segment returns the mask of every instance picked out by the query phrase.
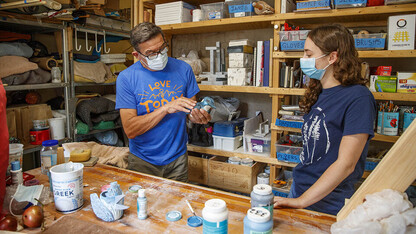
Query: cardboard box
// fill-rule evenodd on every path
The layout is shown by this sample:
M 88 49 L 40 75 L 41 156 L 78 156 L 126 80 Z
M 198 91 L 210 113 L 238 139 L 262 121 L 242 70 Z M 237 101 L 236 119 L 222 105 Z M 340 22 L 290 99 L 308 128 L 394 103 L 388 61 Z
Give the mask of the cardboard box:
M 390 16 L 388 19 L 388 50 L 411 50 L 415 49 L 415 33 L 416 23 L 415 25 L 416 17 L 416 13 L 411 15 L 406 15 Z
M 6 109 L 7 126 L 8 126 L 9 137 L 15 137 L 17 138 L 16 114 L 16 111 L 8 109 Z
M 251 68 L 253 65 L 253 54 L 245 53 L 230 53 L 229 56 L 229 68 Z
M 256 184 L 257 180 L 257 174 L 263 171 L 264 165 L 257 162 L 254 163 L 251 167 L 243 165 L 238 165 L 227 163 L 227 158 L 215 156 L 208 161 L 208 185 L 214 187 L 233 191 L 245 193 L 249 193 L 252 191 L 252 187 Z
M 241 86 L 250 85 L 251 83 L 252 73 L 252 69 L 250 68 L 228 68 L 227 72 L 228 72 L 227 84 L 230 85 Z
M 105 5 L 107 1 L 108 0 L 87 0 L 87 5 L 90 4 L 94 4 Z
M 16 130 L 17 138 L 21 139 L 21 143 L 25 145 L 25 146 L 30 144 L 30 131 L 33 127 L 33 120 L 36 120 L 53 118 L 52 112 L 50 106 L 43 104 L 36 105 L 27 105 L 18 107 L 8 108 L 7 112 L 13 111 L 15 116 Z
M 397 72 L 397 92 L 400 93 L 416 93 L 416 72 Z
M 205 158 L 188 155 L 188 177 L 189 181 L 195 182 L 201 184 L 207 185 L 208 183 L 208 159 Z

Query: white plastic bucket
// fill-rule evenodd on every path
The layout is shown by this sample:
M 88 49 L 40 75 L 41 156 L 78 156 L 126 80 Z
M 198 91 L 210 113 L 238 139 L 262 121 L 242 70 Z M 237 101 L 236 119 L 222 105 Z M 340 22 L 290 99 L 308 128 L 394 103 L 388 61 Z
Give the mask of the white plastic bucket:
M 65 119 L 63 118 L 50 118 L 52 119 L 48 119 L 51 132 L 51 135 L 52 139 L 56 140 L 60 140 L 65 138 Z
M 84 165 L 80 163 L 74 163 L 70 162 L 68 163 L 60 164 L 52 167 L 50 170 L 53 190 L 54 196 L 55 207 L 57 211 L 64 213 L 71 213 L 76 211 L 83 206 L 83 169 Z
M 23 149 L 24 145 L 23 144 L 19 144 L 13 143 L 14 144 L 9 144 L 9 162 L 7 170 L 6 175 L 10 175 L 11 166 L 11 162 L 15 161 L 19 161 L 20 162 L 20 166 L 22 169 L 23 165 Z

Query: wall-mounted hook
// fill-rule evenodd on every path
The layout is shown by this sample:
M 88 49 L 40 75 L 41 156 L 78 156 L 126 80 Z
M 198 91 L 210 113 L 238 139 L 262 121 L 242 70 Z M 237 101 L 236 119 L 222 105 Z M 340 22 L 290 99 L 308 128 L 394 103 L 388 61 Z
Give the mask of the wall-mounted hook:
M 78 48 L 78 44 L 77 39 L 78 39 L 77 34 L 78 29 L 76 27 L 74 28 L 75 32 L 75 47 L 76 51 L 80 51 L 81 50 L 81 46 L 80 44 Z
M 110 48 L 109 47 L 107 52 L 107 48 L 106 45 L 107 47 L 106 42 L 106 35 L 105 30 L 103 30 L 104 38 L 104 52 L 108 54 L 110 52 Z
M 95 32 L 95 48 L 96 52 L 100 53 L 102 48 L 100 47 L 98 51 L 98 45 L 97 34 L 99 33 Z
M 90 52 L 92 50 L 92 46 L 88 46 L 88 34 L 89 33 L 85 32 L 85 40 L 86 48 L 87 52 Z

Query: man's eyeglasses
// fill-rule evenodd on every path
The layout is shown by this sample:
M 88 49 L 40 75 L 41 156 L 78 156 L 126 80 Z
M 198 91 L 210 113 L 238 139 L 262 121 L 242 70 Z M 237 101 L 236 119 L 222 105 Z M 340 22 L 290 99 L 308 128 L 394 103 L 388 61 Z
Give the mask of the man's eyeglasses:
M 169 47 L 167 42 L 165 42 L 162 46 L 160 50 L 157 52 L 149 53 L 151 54 L 147 55 L 142 54 L 139 50 L 138 53 L 139 53 L 143 56 L 149 59 L 149 60 L 153 60 L 157 58 L 159 54 L 163 54 L 163 55 L 167 53 Z

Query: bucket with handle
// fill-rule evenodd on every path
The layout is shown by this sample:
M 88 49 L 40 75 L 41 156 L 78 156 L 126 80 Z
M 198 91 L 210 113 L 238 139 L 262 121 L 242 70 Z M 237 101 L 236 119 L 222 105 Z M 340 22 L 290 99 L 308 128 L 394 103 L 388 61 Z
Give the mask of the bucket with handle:
M 65 119 L 63 118 L 50 118 L 52 119 L 48 119 L 50 128 L 51 130 L 51 138 L 55 140 L 60 140 L 65 138 Z
M 60 164 L 52 167 L 50 170 L 53 189 L 54 198 L 55 206 L 56 210 L 63 213 L 71 213 L 76 211 L 83 206 L 83 169 L 84 165 L 80 163 L 74 163 L 70 162 L 68 163 Z

